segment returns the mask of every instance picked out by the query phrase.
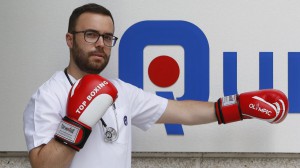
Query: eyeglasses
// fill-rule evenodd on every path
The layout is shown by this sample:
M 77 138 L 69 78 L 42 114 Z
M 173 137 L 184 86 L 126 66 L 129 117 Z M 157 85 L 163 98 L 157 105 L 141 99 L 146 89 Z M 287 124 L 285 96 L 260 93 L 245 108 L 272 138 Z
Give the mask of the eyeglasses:
M 84 38 L 86 42 L 91 43 L 95 43 L 100 39 L 98 38 L 102 37 L 104 45 L 108 47 L 113 47 L 115 45 L 118 38 L 110 34 L 101 34 L 98 32 L 94 30 L 87 30 L 83 31 L 75 31 L 71 32 L 72 34 L 83 33 L 84 33 Z

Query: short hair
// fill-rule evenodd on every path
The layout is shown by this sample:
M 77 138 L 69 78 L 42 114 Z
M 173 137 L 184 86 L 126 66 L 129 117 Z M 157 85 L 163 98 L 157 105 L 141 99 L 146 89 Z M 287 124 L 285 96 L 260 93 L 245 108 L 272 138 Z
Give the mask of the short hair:
M 104 7 L 100 5 L 93 3 L 88 3 L 90 4 L 86 4 L 75 9 L 72 13 L 69 19 L 69 21 L 68 32 L 70 33 L 74 31 L 75 31 L 75 27 L 78 19 L 80 15 L 86 12 L 100 14 L 107 16 L 109 16 L 112 20 L 114 24 L 114 20 L 110 11 Z

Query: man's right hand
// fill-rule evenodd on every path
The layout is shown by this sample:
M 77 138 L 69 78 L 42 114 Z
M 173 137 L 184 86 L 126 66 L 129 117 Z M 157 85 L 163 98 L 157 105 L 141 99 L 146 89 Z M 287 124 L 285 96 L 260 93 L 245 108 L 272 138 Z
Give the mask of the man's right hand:
M 106 79 L 98 75 L 94 74 L 90 74 L 85 76 L 76 82 L 69 92 L 68 100 L 67 104 L 66 115 L 61 122 L 58 127 L 57 131 L 55 135 L 55 139 L 60 142 L 69 146 L 74 149 L 78 151 L 83 147 L 91 132 L 93 127 L 101 118 L 105 113 L 109 107 L 113 104 L 117 97 L 118 92 L 114 85 Z

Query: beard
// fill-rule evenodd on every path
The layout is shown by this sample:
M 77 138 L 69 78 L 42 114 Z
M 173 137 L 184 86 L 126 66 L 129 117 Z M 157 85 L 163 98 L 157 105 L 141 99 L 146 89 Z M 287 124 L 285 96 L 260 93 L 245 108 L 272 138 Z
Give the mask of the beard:
M 92 74 L 98 74 L 103 71 L 103 70 L 107 65 L 109 61 L 109 55 L 105 54 L 105 52 L 101 49 L 97 49 L 94 51 L 89 52 L 85 52 L 79 47 L 74 38 L 73 44 L 74 44 L 72 49 L 71 49 L 73 60 L 74 58 L 75 63 L 80 70 L 87 73 Z M 89 59 L 95 52 L 104 54 L 103 58 L 104 62 L 96 61 L 91 60 L 93 59 Z

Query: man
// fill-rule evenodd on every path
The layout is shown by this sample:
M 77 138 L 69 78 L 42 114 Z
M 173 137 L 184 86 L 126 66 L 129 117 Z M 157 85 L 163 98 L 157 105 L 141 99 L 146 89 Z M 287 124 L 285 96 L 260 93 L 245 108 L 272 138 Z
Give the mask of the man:
M 109 61 L 111 50 L 117 40 L 114 34 L 114 21 L 110 12 L 102 6 L 95 4 L 87 4 L 74 10 L 69 21 L 69 28 L 65 38 L 70 51 L 70 61 L 67 68 L 54 74 L 49 80 L 42 85 L 32 97 L 24 112 L 24 129 L 31 167 L 51 167 L 60 168 L 67 167 L 78 168 L 87 167 L 91 168 L 96 167 L 131 167 L 131 124 L 147 131 L 155 123 L 178 123 L 188 125 L 198 125 L 218 121 L 219 124 L 237 121 L 247 118 L 258 118 L 273 123 L 279 123 L 286 117 L 288 110 L 288 102 L 286 96 L 278 90 L 266 90 L 246 93 L 239 95 L 235 95 L 219 99 L 217 103 L 188 100 L 184 101 L 168 100 L 146 92 L 118 79 L 106 79 L 94 74 L 98 74 L 105 68 Z M 99 108 L 101 112 L 96 112 Z

